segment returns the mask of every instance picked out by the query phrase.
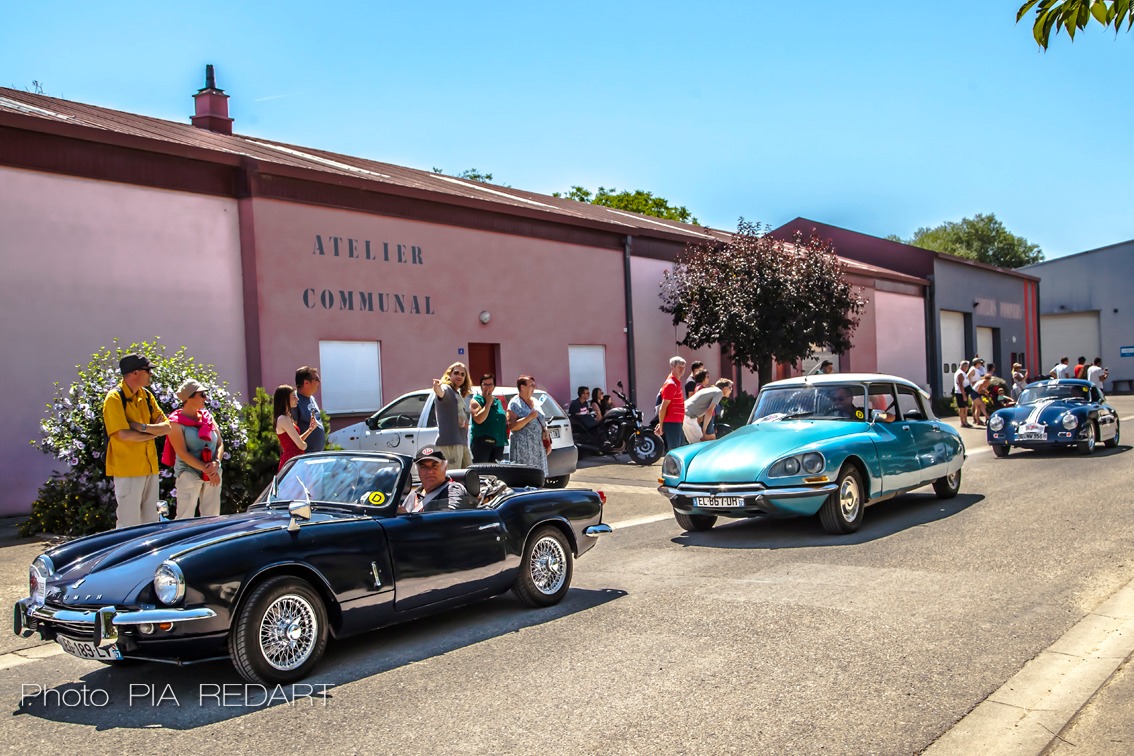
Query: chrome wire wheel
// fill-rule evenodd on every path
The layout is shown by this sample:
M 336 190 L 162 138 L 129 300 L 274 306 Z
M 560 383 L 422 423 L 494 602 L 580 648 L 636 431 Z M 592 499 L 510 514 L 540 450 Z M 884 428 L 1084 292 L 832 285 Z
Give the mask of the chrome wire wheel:
M 307 600 L 300 596 L 290 594 L 281 596 L 271 603 L 265 612 L 259 628 L 259 646 L 264 659 L 274 669 L 287 672 L 297 669 L 309 658 L 316 647 L 319 636 L 318 617 L 314 608 Z
M 567 576 L 567 557 L 559 540 L 546 536 L 539 539 L 532 548 L 530 563 L 530 573 L 532 582 L 537 590 L 546 595 L 552 595 L 561 589 Z
M 855 522 L 861 506 L 861 493 L 858 481 L 855 477 L 847 476 L 842 481 L 839 491 L 839 504 L 840 514 L 847 523 Z

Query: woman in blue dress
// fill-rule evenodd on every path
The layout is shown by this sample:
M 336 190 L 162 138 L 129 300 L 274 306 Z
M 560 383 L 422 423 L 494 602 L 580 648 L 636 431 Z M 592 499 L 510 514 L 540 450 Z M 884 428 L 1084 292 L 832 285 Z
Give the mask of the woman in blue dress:
M 532 396 L 537 383 L 532 376 L 522 375 L 517 382 L 518 395 L 512 398 L 507 407 L 507 423 L 510 434 L 510 462 L 539 468 L 547 475 L 547 455 L 543 441 L 545 419 Z

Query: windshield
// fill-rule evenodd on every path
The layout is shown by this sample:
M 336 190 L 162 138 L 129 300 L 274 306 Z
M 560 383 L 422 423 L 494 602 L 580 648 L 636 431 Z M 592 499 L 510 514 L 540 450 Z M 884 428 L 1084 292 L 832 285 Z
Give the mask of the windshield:
M 256 503 L 266 503 L 270 493 L 271 501 L 306 501 L 309 495 L 311 502 L 339 504 L 364 504 L 383 506 L 394 497 L 396 484 L 403 469 L 403 463 L 391 458 L 338 455 L 330 456 L 298 456 L 277 480 L 273 492 L 271 485 L 261 494 Z
M 765 389 L 761 391 L 749 422 L 754 423 L 802 417 L 826 420 L 861 421 L 865 420 L 864 406 L 866 393 L 861 385 L 838 385 L 781 387 Z
M 1030 386 L 1023 391 L 1019 399 L 1019 404 L 1034 404 L 1042 401 L 1061 400 L 1073 400 L 1088 401 L 1090 397 L 1090 387 L 1082 385 L 1056 384 L 1052 385 L 1036 385 Z

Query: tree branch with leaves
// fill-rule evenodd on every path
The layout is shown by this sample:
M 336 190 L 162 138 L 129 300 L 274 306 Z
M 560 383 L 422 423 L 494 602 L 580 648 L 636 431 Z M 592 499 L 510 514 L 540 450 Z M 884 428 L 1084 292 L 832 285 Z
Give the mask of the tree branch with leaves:
M 1064 29 L 1072 41 L 1077 30 L 1082 30 L 1093 20 L 1105 27 L 1113 27 L 1117 35 L 1125 21 L 1128 33 L 1134 24 L 1134 3 L 1130 0 L 1026 0 L 1017 13 L 1017 23 L 1034 10 L 1033 35 L 1039 45 L 1047 49 L 1052 34 Z
M 771 381 L 773 361 L 791 365 L 814 355 L 816 348 L 827 348 L 836 353 L 848 351 L 866 301 L 859 290 L 845 280 L 841 263 L 831 243 L 814 236 L 805 239 L 798 233 L 790 243 L 768 236 L 764 227 L 740 219 L 736 233 L 728 243 L 710 242 L 689 245 L 677 258 L 673 269 L 664 272 L 661 284 L 661 310 L 673 316 L 674 325 L 685 324 L 687 334 L 680 343 L 693 349 L 717 344 L 728 348 L 737 364 L 759 373 L 761 384 Z

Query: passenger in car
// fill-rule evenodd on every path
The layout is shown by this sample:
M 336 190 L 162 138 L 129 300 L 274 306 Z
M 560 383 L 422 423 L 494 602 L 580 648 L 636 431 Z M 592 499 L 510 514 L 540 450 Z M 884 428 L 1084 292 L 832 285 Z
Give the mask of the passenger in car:
M 411 489 L 398 508 L 398 513 L 416 513 L 455 510 L 473 506 L 476 504 L 462 485 L 448 478 L 448 463 L 442 450 L 433 446 L 426 446 L 419 450 L 415 456 L 414 461 L 421 483 Z

